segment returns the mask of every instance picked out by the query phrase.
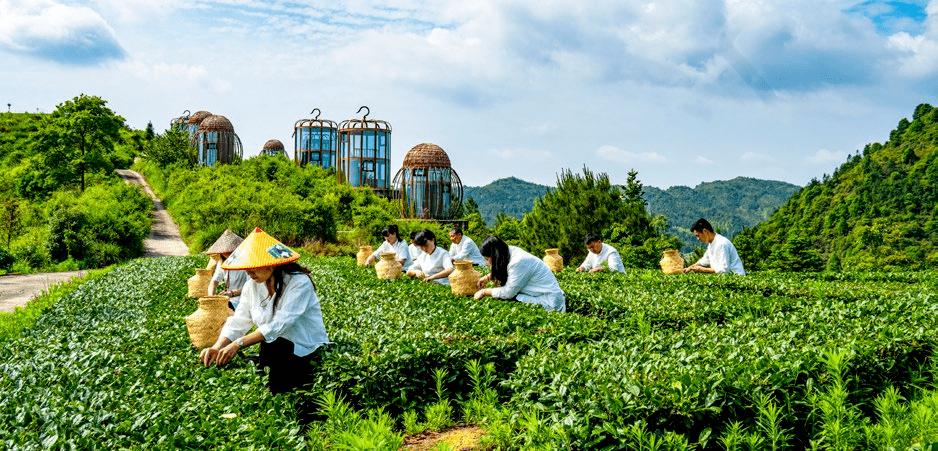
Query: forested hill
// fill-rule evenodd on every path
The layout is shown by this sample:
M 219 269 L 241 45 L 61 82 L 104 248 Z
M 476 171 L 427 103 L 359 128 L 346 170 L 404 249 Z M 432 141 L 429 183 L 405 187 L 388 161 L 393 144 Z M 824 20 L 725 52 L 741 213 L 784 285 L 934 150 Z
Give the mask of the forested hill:
M 654 215 L 662 214 L 666 217 L 670 226 L 667 232 L 679 237 L 685 245 L 681 252 L 691 252 L 694 246 L 700 244 L 689 230 L 692 224 L 699 218 L 706 218 L 725 236 L 732 237 L 745 227 L 751 227 L 766 220 L 801 187 L 786 182 L 765 180 L 743 177 L 739 177 L 726 181 L 717 181 L 701 183 L 694 188 L 683 186 L 673 186 L 665 190 L 654 187 L 644 187 L 648 211 Z
M 903 117 L 885 144 L 868 144 L 860 154 L 853 155 L 830 176 L 825 174 L 821 181 L 815 180 L 798 192 L 767 221 L 737 235 L 734 241 L 748 269 L 780 268 L 791 269 L 845 269 L 855 270 L 935 268 L 938 264 L 938 145 L 938 111 L 926 103 L 915 108 L 911 121 Z
M 497 213 L 504 213 L 512 217 L 520 219 L 533 208 L 534 201 L 548 191 L 548 186 L 527 182 L 514 177 L 497 180 L 483 187 L 464 187 L 464 199 L 472 198 L 478 204 L 481 215 L 489 226 L 495 226 Z

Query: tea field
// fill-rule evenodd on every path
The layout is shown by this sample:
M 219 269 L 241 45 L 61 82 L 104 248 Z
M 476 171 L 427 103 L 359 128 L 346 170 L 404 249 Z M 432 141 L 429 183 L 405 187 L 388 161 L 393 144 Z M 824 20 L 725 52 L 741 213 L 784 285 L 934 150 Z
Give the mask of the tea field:
M 454 421 L 478 424 L 490 431 L 488 447 L 510 449 L 928 449 L 938 438 L 938 396 L 934 395 L 938 361 L 935 349 L 938 327 L 938 276 L 935 272 L 802 274 L 759 273 L 744 277 L 693 274 L 668 276 L 650 270 L 608 275 L 563 271 L 557 276 L 567 296 L 567 313 L 547 312 L 532 305 L 451 295 L 448 287 L 411 280 L 377 280 L 373 268 L 358 268 L 352 258 L 305 258 L 320 296 L 326 327 L 334 343 L 328 345 L 312 392 L 271 397 L 252 364 L 238 358 L 226 368 L 202 368 L 188 337 L 183 318 L 197 308 L 197 301 L 186 297 L 186 279 L 206 261 L 199 256 L 137 260 L 93 276 L 60 299 L 18 336 L 0 342 L 0 446 L 9 449 L 236 449 L 357 449 L 333 418 L 340 411 L 331 400 L 341 399 L 363 421 L 387 426 L 399 440 L 416 418 L 439 419 L 441 410 Z M 297 420 L 297 403 L 322 407 L 306 432 Z M 396 449 L 400 441 L 390 440 L 375 448 Z

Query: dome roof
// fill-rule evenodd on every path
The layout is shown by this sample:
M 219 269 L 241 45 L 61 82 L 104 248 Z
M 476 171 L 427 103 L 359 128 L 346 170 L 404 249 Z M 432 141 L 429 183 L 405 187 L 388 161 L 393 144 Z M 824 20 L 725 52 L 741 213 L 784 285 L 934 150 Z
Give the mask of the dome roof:
M 413 147 L 405 156 L 403 162 L 403 167 L 408 168 L 433 167 L 436 168 L 451 168 L 451 163 L 449 157 L 443 149 L 436 144 L 428 143 L 422 143 Z
M 199 125 L 202 121 L 208 117 L 212 116 L 212 113 L 207 111 L 201 110 L 189 115 L 187 123 L 192 124 Z
M 266 141 L 263 147 L 263 150 L 284 151 L 284 146 L 282 142 L 276 139 L 271 139 Z
M 198 130 L 200 132 L 234 132 L 233 124 L 224 116 L 220 115 L 211 115 L 203 120 L 200 124 Z

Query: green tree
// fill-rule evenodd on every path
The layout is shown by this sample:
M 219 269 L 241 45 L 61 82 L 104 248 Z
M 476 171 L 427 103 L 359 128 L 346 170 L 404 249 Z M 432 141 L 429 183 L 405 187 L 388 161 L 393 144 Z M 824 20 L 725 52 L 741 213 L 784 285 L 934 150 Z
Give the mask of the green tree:
M 496 216 L 496 220 L 494 234 L 507 243 L 513 245 L 518 245 L 522 244 L 524 234 L 523 231 L 523 225 L 521 221 L 504 213 L 500 213 Z
M 106 107 L 106 101 L 96 96 L 87 96 L 83 94 L 60 104 L 35 134 L 33 143 L 35 153 L 42 156 L 43 168 L 59 186 L 66 185 L 78 182 L 82 192 L 86 186 L 86 173 L 95 172 L 111 172 L 113 168 L 107 156 L 114 150 L 114 146 L 120 139 L 120 132 L 125 120 Z
M 159 135 L 147 142 L 142 153 L 142 158 L 153 162 L 163 167 L 165 167 L 175 164 L 181 164 L 186 167 L 191 168 L 195 166 L 196 162 L 196 151 L 189 139 L 188 133 L 180 130 L 167 130 L 163 135 Z
M 617 224 L 625 224 L 623 228 L 617 231 L 618 238 L 627 237 L 640 245 L 653 234 L 650 218 L 644 208 L 644 203 L 625 197 L 617 187 L 611 184 L 606 173 L 595 174 L 584 167 L 582 175 L 565 170 L 559 175 L 557 186 L 536 201 L 532 211 L 524 216 L 522 246 L 533 253 L 539 253 L 548 248 L 559 248 L 563 259 L 569 262 L 581 260 L 587 252 L 583 243 L 583 238 L 588 232 L 604 233 Z M 631 189 L 636 189 L 636 178 Z

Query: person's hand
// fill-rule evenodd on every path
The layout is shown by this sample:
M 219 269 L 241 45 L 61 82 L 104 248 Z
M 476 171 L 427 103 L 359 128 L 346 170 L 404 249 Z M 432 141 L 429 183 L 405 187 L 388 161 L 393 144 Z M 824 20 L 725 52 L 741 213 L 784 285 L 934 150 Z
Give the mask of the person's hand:
M 214 363 L 218 355 L 219 349 L 214 347 L 209 347 L 201 350 L 199 357 L 204 366 L 207 367 Z
M 606 268 L 601 266 L 600 267 L 594 268 L 589 271 L 590 273 L 603 272 L 604 272 Z
M 480 278 L 477 282 L 477 288 L 481 289 L 482 288 L 489 282 L 491 278 L 491 274 L 485 276 Z
M 230 362 L 237 353 L 240 348 L 236 342 L 233 342 L 223 348 L 218 352 L 215 362 L 217 366 L 222 366 Z
M 485 297 L 485 289 L 480 289 L 473 296 L 475 300 L 479 300 Z
M 576 271 L 579 272 L 585 271 L 585 268 L 582 266 L 580 266 L 576 268 Z
M 684 273 L 694 272 L 698 272 L 697 271 L 701 266 L 695 264 L 685 268 L 683 270 Z

